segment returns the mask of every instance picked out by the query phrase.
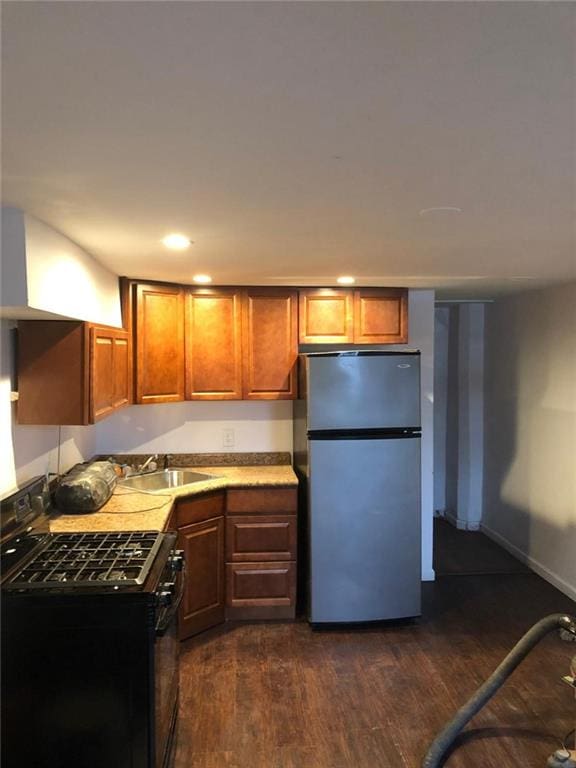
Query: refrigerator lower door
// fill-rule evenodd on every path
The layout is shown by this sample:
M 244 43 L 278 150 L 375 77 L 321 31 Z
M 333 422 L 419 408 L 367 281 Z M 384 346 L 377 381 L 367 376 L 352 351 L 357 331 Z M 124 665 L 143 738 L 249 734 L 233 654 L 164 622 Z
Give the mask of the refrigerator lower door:
M 421 611 L 421 519 L 420 496 L 420 438 L 413 437 L 400 439 L 363 439 L 313 440 L 309 441 L 310 459 L 309 509 L 310 585 L 309 621 L 313 623 L 358 622 L 405 618 L 419 615 Z

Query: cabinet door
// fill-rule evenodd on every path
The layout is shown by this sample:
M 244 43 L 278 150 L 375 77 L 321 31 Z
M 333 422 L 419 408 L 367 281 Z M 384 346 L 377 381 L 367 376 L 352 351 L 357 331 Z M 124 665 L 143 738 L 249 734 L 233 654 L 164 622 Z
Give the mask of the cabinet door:
M 211 289 L 190 289 L 187 294 L 186 309 L 186 398 L 194 400 L 225 400 L 242 399 L 241 335 L 241 292 L 230 289 Z
M 387 343 L 406 343 L 408 339 L 408 330 L 407 289 L 355 289 L 354 294 L 354 343 L 378 344 Z
M 184 550 L 187 570 L 185 591 L 179 614 L 179 629 L 180 639 L 184 639 L 224 621 L 225 615 L 224 590 L 224 518 L 220 517 L 207 521 L 193 524 L 180 528 L 178 532 L 178 547 Z
M 292 399 L 296 398 L 296 363 L 298 352 L 297 323 L 297 292 L 277 289 L 267 289 L 249 288 L 244 296 L 243 309 L 243 399 L 253 400 Z
M 92 327 L 90 331 L 90 422 L 97 421 L 109 415 L 116 409 L 128 404 L 130 400 L 130 365 L 128 332 L 120 330 Z
M 148 285 L 138 284 L 136 290 L 136 402 L 141 403 L 155 403 L 179 401 L 184 399 L 184 295 L 182 287 L 166 285 Z
M 114 372 L 113 377 L 114 382 L 112 403 L 115 410 L 129 404 L 131 400 L 131 382 L 132 384 L 131 367 L 130 343 L 128 332 L 122 331 L 118 331 L 114 333 L 113 346 L 114 348 L 113 359 Z
M 353 294 L 351 290 L 317 289 L 315 290 L 303 290 L 299 292 L 299 341 L 304 344 L 311 343 L 352 343 L 354 334 L 353 325 Z
M 110 415 L 114 409 L 115 382 L 114 375 L 114 330 L 91 328 L 90 371 L 90 421 L 96 421 Z
M 265 563 L 227 563 L 227 617 L 232 618 L 244 619 L 255 618 L 293 618 L 295 611 L 296 585 L 296 567 L 294 562 L 269 562 Z

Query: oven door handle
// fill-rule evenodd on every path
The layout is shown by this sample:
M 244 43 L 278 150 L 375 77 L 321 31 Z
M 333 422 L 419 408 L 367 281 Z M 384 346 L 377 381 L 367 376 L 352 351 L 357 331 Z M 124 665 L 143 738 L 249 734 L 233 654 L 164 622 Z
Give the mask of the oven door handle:
M 156 636 L 159 637 L 163 636 L 170 625 L 182 602 L 186 586 L 186 577 L 187 573 L 186 562 L 184 559 L 182 570 L 181 572 L 180 585 L 176 598 L 167 610 L 163 613 L 155 627 Z

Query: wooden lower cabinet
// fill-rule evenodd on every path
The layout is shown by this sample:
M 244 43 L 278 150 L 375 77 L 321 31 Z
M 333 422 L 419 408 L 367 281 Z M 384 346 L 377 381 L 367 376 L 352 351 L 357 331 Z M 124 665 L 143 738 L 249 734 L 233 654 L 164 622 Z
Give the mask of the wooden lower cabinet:
M 292 487 L 269 488 L 261 487 L 212 492 L 179 499 L 169 521 L 169 527 L 178 530 L 178 547 L 184 551 L 186 566 L 186 587 L 179 614 L 179 637 L 183 640 L 229 619 L 294 619 L 296 607 L 297 556 L 297 490 Z
M 186 563 L 186 588 L 179 615 L 179 639 L 185 639 L 225 620 L 224 546 L 224 518 L 220 517 L 208 520 L 183 526 L 178 529 L 178 547 L 184 551 Z
M 297 492 L 295 488 L 251 488 L 229 490 L 227 496 L 226 543 L 226 617 L 230 619 L 291 619 L 295 617 L 296 604 L 297 542 Z

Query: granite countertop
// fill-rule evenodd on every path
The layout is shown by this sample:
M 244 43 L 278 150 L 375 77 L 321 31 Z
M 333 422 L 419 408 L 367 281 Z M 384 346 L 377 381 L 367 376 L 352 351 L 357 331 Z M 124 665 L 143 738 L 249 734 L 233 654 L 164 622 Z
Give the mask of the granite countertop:
M 58 514 L 50 519 L 50 530 L 56 533 L 69 532 L 163 530 L 168 523 L 174 502 L 177 498 L 194 496 L 205 492 L 230 488 L 279 487 L 297 486 L 298 482 L 291 465 L 259 465 L 257 466 L 187 466 L 186 468 L 215 476 L 212 479 L 161 491 L 145 492 L 124 488 L 118 484 L 112 496 L 106 504 L 94 513 L 75 515 Z

